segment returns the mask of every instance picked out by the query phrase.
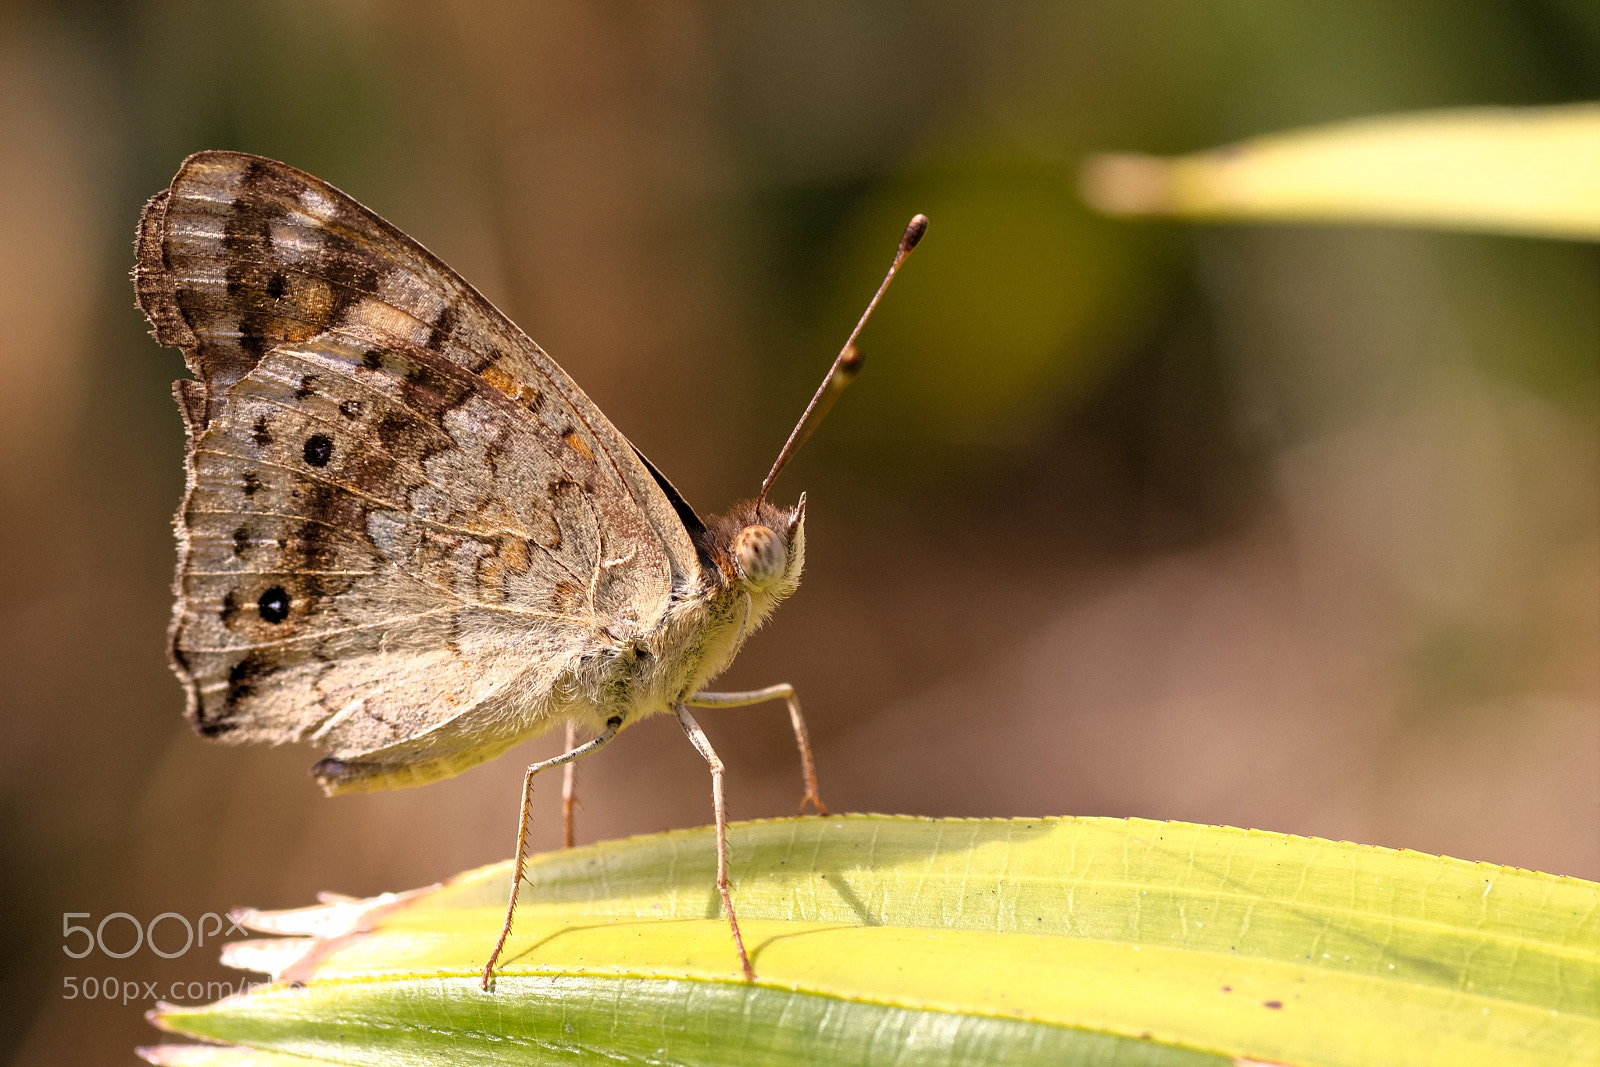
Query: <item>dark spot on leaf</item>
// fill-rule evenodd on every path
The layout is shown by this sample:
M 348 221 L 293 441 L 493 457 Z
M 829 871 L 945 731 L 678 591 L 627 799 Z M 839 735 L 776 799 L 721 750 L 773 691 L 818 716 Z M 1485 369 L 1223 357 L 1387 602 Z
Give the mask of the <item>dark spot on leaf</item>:
M 288 617 L 290 609 L 290 599 L 285 589 L 280 586 L 274 586 L 262 593 L 258 600 L 258 611 L 264 621 L 274 624 L 281 623 Z
M 329 462 L 333 449 L 333 439 L 325 434 L 315 434 L 306 439 L 303 450 L 305 462 L 314 467 L 323 467 Z

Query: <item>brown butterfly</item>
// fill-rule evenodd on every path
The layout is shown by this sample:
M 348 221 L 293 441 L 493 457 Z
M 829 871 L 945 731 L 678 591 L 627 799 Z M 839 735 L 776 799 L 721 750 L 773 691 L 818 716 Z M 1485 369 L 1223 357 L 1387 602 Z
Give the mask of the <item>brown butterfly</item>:
M 766 492 L 799 442 L 861 365 L 853 342 L 889 281 L 927 227 L 921 215 L 908 226 L 889 272 L 755 498 L 706 523 L 550 357 L 467 283 L 410 237 L 332 186 L 285 164 L 244 153 L 213 151 L 192 155 L 142 213 L 137 240 L 136 295 L 159 343 L 180 348 L 197 379 L 174 383 L 188 435 L 186 493 L 176 521 L 179 556 L 170 651 L 197 732 L 228 743 L 308 741 L 329 751 L 312 772 L 328 794 L 413 786 L 450 776 L 562 724 L 570 750 L 526 770 L 507 919 L 482 974 L 485 988 L 510 930 L 523 868 L 534 775 L 565 763 L 564 811 L 571 843 L 571 764 L 644 716 L 671 711 L 711 769 L 717 837 L 717 884 L 746 978 L 753 977 L 728 890 L 723 766 L 688 709 L 786 701 L 800 750 L 807 802 L 824 815 L 800 707 L 790 685 L 732 694 L 703 690 L 799 580 L 804 560 L 804 498 L 791 510 L 769 505 Z M 596 735 L 579 746 L 575 729 Z

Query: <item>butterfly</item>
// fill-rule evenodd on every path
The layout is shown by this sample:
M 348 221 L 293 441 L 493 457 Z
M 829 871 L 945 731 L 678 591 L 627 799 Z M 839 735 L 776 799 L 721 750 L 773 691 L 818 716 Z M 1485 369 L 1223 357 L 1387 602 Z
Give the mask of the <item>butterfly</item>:
M 329 184 L 281 162 L 242 153 L 213 150 L 192 155 L 140 216 L 134 276 L 137 300 L 160 344 L 180 348 L 193 375 L 173 387 L 187 433 L 185 494 L 175 522 L 179 552 L 169 658 L 187 693 L 187 719 L 202 736 L 229 743 L 311 743 L 328 751 L 312 773 L 329 795 L 419 785 L 450 776 L 560 725 L 567 727 L 567 751 L 526 770 L 507 917 L 481 977 L 486 990 L 514 920 L 536 774 L 565 764 L 564 809 L 571 843 L 571 762 L 599 749 L 634 721 L 671 712 L 712 771 L 719 892 L 745 977 L 753 978 L 728 886 L 723 766 L 689 709 L 786 701 L 800 752 L 807 802 L 824 815 L 804 721 L 791 685 L 726 694 L 703 688 L 799 582 L 805 555 L 805 496 L 792 509 L 772 506 L 766 493 L 794 449 L 861 365 L 854 338 L 928 223 L 918 215 L 903 236 L 892 267 L 755 497 L 706 522 L 544 351 L 456 273 L 401 231 Z

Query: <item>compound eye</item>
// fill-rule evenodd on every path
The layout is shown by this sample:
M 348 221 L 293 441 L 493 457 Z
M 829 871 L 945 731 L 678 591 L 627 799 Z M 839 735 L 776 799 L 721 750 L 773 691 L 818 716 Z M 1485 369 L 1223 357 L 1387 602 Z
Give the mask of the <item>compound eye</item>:
M 768 585 L 782 577 L 786 564 L 786 550 L 782 539 L 775 531 L 763 525 L 751 525 L 743 528 L 734 540 L 733 551 L 739 566 L 746 580 L 758 587 Z

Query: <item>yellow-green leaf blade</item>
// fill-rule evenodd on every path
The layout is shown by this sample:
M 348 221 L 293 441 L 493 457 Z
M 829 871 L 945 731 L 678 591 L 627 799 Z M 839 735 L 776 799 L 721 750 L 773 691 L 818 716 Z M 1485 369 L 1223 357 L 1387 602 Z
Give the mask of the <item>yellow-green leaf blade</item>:
M 326 1062 L 290 1055 L 234 1046 L 197 1045 L 193 1044 L 182 1045 L 170 1044 L 138 1049 L 138 1053 L 145 1061 L 158 1067 L 328 1067 Z
M 1600 105 L 1587 103 L 1543 108 L 1477 108 L 1390 115 L 1267 135 L 1210 151 L 1174 158 L 1105 153 L 1089 159 L 1083 174 L 1083 193 L 1091 205 L 1107 213 L 1169 215 L 1204 220 L 1375 222 L 1600 240 Z
M 1225 1057 L 1115 1036 L 977 1015 L 912 1010 L 745 983 L 568 975 L 539 978 L 519 975 L 501 978 L 493 995 L 481 993 L 474 978 L 415 978 L 276 988 L 204 1011 L 167 1019 L 192 1035 L 256 1045 L 339 1063 L 384 1065 L 453 1063 L 574 1064 L 578 1063 L 716 1065 L 894 1064 L 912 1067 L 1092 1064 L 1108 1067 L 1224 1067 Z
M 367 915 L 364 931 L 324 941 L 283 976 L 311 984 L 166 1017 L 167 1025 L 220 1040 L 261 1042 L 263 1022 L 290 1004 L 308 1026 L 321 991 L 333 990 L 344 1023 L 400 991 L 420 1034 L 444 1032 L 480 1007 L 550 1038 L 544 989 L 574 990 L 560 1017 L 583 1020 L 597 990 L 606 990 L 602 1015 L 583 1024 L 590 1029 L 640 1003 L 681 1004 L 663 1048 L 688 1055 L 673 1033 L 709 1032 L 750 1041 L 755 1018 L 770 1051 L 809 1041 L 813 1029 L 783 1030 L 813 1005 L 853 1040 L 829 1045 L 842 1063 L 893 1033 L 980 1033 L 1002 1063 L 1068 1038 L 1208 1057 L 1215 1054 L 1298 1063 L 1593 1063 L 1600 1051 L 1600 920 L 1594 883 L 1391 850 L 1222 828 L 1126 820 L 928 820 L 852 817 L 741 824 L 731 829 L 739 906 L 759 985 L 741 982 L 712 886 L 713 842 L 704 830 L 661 835 L 543 856 L 534 860 L 495 994 L 476 993 L 475 978 L 498 927 L 505 869 L 488 868 Z M 262 1046 L 336 1061 L 350 1049 L 274 1042 Z

